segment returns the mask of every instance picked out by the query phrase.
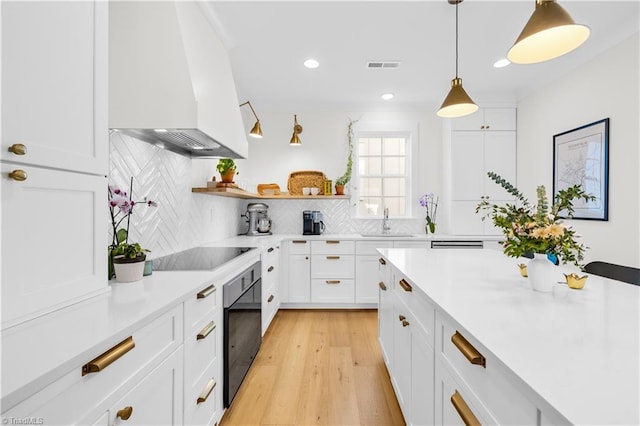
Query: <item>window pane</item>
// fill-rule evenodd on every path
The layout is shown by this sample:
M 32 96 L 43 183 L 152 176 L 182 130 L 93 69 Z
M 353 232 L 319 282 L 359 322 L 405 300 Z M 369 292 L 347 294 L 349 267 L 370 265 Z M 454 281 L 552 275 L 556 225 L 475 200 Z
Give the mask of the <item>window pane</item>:
M 384 174 L 405 174 L 405 157 L 383 157 L 384 165 Z
M 385 205 L 389 210 L 389 216 L 405 216 L 405 202 L 404 197 L 385 197 Z
M 360 163 L 363 167 L 361 170 L 360 175 L 378 175 L 382 174 L 382 157 L 366 157 L 364 158 L 360 158 Z
M 384 155 L 405 155 L 405 144 L 406 138 L 384 138 Z
M 378 178 L 360 178 L 360 195 L 365 197 L 372 196 L 378 196 L 382 195 L 382 179 Z
M 391 196 L 405 196 L 405 177 L 401 178 L 384 178 L 384 194 L 386 197 Z
M 378 216 L 382 214 L 382 202 L 381 198 L 361 197 L 358 204 L 358 214 L 361 216 Z
M 378 155 L 378 156 L 382 154 L 382 147 L 381 149 L 382 142 L 382 138 L 359 138 L 359 151 L 360 155 L 368 156 L 369 155 Z

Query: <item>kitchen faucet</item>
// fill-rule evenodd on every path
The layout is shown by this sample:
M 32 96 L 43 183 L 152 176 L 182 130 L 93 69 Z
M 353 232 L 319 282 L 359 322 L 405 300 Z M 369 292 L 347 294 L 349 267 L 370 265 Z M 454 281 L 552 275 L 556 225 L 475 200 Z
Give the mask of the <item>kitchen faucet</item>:
M 389 215 L 389 211 L 387 207 L 384 208 L 382 227 L 382 233 L 385 234 L 389 233 L 390 229 L 391 229 L 389 225 L 388 224 Z

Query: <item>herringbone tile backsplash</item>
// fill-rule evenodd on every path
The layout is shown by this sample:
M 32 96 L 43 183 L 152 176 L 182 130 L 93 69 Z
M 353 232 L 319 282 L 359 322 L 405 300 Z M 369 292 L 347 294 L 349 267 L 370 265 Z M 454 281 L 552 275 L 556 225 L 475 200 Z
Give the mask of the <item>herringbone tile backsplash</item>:
M 149 258 L 155 258 L 206 243 L 235 236 L 248 230 L 245 221 L 240 215 L 246 210 L 246 205 L 251 201 L 191 193 L 191 159 L 157 147 L 114 131 L 110 138 L 110 170 L 109 183 L 127 188 L 133 176 L 133 198 L 137 201 L 145 197 L 158 202 L 158 207 L 137 206 L 131 218 L 130 241 L 135 241 L 151 250 Z M 302 210 L 320 210 L 323 214 L 327 234 L 373 233 L 382 232 L 381 220 L 370 220 L 352 219 L 350 215 L 350 200 L 260 200 L 269 206 L 269 214 L 272 220 L 272 232 L 286 234 L 302 234 Z M 393 233 L 418 233 L 424 231 L 422 220 L 407 219 L 389 221 Z

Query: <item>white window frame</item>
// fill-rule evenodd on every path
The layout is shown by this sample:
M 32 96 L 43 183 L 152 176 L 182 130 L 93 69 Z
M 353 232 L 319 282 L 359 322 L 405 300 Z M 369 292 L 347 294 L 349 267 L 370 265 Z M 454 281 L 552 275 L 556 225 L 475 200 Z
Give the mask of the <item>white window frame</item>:
M 360 138 L 379 137 L 404 137 L 407 141 L 405 149 L 405 216 L 390 216 L 391 218 L 402 219 L 412 219 L 416 217 L 415 205 L 416 194 L 417 170 L 417 160 L 418 156 L 417 143 L 417 132 L 408 129 L 390 130 L 380 130 L 363 129 L 354 131 L 354 171 L 352 179 L 352 186 L 351 190 L 353 199 L 351 213 L 351 217 L 357 219 L 379 219 L 383 217 L 383 213 L 382 209 L 377 216 L 369 215 L 360 215 L 358 207 L 360 198 L 359 183 L 360 174 L 359 171 L 359 161 L 360 157 L 359 146 L 359 142 Z

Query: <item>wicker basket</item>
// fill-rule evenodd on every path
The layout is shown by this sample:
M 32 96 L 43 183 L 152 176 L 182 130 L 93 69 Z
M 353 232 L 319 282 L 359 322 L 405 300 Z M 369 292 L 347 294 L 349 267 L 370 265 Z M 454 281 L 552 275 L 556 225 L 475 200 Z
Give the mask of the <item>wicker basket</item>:
M 302 190 L 303 187 L 316 188 L 320 189 L 319 195 L 324 195 L 324 182 L 326 179 L 326 175 L 320 171 L 298 171 L 289 173 L 287 188 L 290 195 L 303 195 Z

